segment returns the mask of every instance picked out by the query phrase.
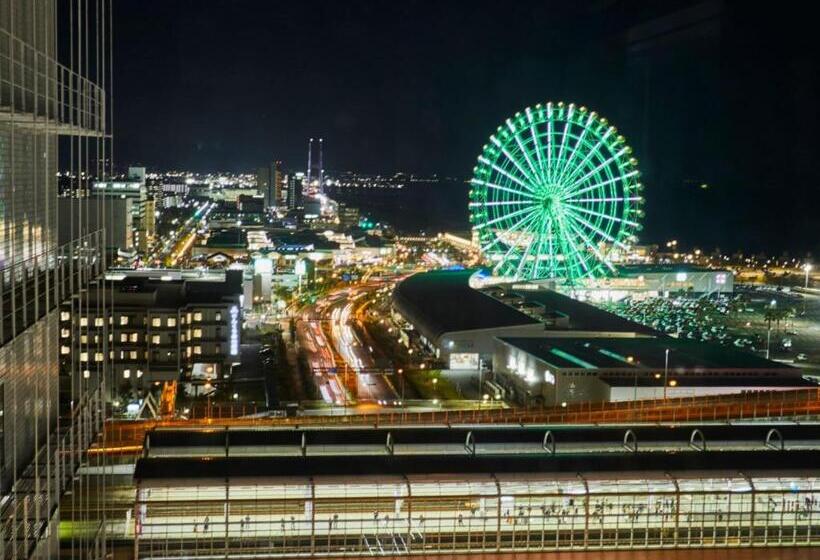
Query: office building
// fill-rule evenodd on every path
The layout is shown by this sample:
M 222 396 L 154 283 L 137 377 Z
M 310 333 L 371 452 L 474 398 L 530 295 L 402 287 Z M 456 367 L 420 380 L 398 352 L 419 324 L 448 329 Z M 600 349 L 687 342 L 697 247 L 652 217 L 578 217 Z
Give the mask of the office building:
M 294 211 L 303 207 L 303 193 L 304 173 L 296 173 L 289 175 L 287 185 L 286 201 L 287 209 L 290 211 Z
M 281 161 L 274 161 L 269 166 L 257 168 L 257 191 L 264 199 L 264 205 L 266 210 L 274 209 L 281 204 L 285 182 L 285 176 Z
M 148 195 L 145 178 L 145 167 L 129 167 L 127 179 L 122 181 L 95 181 L 90 196 L 126 199 L 132 199 L 131 208 L 132 216 L 131 243 L 134 248 L 143 253 L 148 252 L 156 234 L 156 202 L 153 196 Z

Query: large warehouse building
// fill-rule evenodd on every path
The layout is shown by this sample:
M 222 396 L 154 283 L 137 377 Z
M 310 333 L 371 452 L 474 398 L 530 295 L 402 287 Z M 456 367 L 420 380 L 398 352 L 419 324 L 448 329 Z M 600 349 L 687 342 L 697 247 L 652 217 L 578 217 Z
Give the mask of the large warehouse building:
M 579 401 L 620 401 L 686 397 L 735 393 L 743 391 L 768 391 L 810 387 L 815 385 L 802 378 L 800 370 L 735 349 L 668 337 L 652 338 L 551 338 L 497 337 L 493 370 L 509 390 L 508 398 L 517 402 L 550 406 Z
M 505 398 L 518 403 L 558 405 L 566 402 L 607 401 L 733 393 L 752 390 L 776 390 L 811 386 L 798 369 L 748 353 L 720 346 L 676 339 L 650 328 L 546 288 L 541 284 L 493 284 L 481 289 L 474 289 L 477 271 L 471 270 L 447 271 L 443 270 L 413 275 L 394 289 L 393 309 L 422 346 L 451 370 L 476 370 L 491 364 L 494 383 L 503 388 Z

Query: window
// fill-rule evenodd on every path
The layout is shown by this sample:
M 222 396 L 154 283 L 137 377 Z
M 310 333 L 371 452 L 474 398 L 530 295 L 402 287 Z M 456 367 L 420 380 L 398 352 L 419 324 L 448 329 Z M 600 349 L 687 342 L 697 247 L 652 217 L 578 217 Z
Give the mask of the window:
M 167 320 L 167 326 L 170 327 L 174 327 L 177 325 L 177 321 L 176 318 L 172 317 L 169 317 Z
M 186 334 L 184 333 L 183 332 L 180 336 L 180 341 L 182 342 L 186 342 Z
M 137 368 L 136 373 L 137 378 L 141 378 L 143 374 L 143 371 Z
M 215 353 L 217 354 L 221 354 L 222 352 L 222 348 L 220 344 L 216 344 L 215 347 Z
M 119 321 L 120 321 L 120 325 L 123 326 L 128 325 L 129 321 L 129 317 L 125 315 L 121 315 Z
M 66 355 L 70 354 L 70 350 L 69 346 L 61 346 L 60 351 L 60 352 L 62 355 Z
M 186 352 L 187 357 L 189 357 L 190 358 L 192 354 L 192 349 L 189 345 L 189 347 L 187 347 Z
M 186 315 L 187 317 L 187 321 L 189 324 L 192 320 L 192 315 L 189 311 Z
M 220 321 L 222 320 L 222 316 L 221 312 L 217 311 L 215 314 L 215 319 L 216 321 Z
M 194 321 L 199 322 L 203 321 L 202 320 L 202 314 L 201 312 L 198 312 L 194 313 Z
M 160 327 L 162 326 L 162 322 L 161 318 L 157 317 L 154 317 L 152 320 L 152 326 L 155 327 Z
M 139 334 L 136 332 L 130 334 L 130 341 L 133 342 L 138 342 L 139 338 Z
M 103 327 L 104 325 L 104 318 L 100 317 L 96 317 L 94 323 L 96 327 Z
M 136 360 L 138 356 L 138 352 L 136 351 L 130 351 L 130 355 L 129 356 L 131 360 Z
M 88 352 L 81 352 L 80 355 L 80 361 L 83 362 L 87 362 L 88 360 Z
M 126 333 L 121 333 L 120 338 L 120 342 L 128 342 L 128 334 Z
M 131 371 L 129 370 L 131 369 L 124 369 L 123 372 L 123 377 L 127 379 L 130 378 Z
M 104 354 L 101 352 L 96 352 L 95 355 L 95 361 L 98 362 L 102 362 L 104 359 Z
M 152 338 L 152 343 L 156 345 L 160 344 L 160 336 L 158 335 L 153 335 Z
M 202 347 L 200 346 L 194 346 L 194 347 L 193 351 L 195 355 L 201 355 L 202 353 Z
M 196 338 L 202 338 L 202 329 L 194 329 L 193 333 L 193 337 Z
M 88 325 L 88 318 L 83 316 L 83 317 L 80 318 L 80 326 L 83 327 L 87 327 Z
M 70 335 L 70 331 L 71 330 L 63 328 L 65 329 L 61 329 L 61 337 L 64 338 L 68 338 Z
M 83 334 L 83 335 L 80 336 L 80 340 L 82 344 L 87 344 L 88 342 L 88 335 Z
M 62 321 L 66 321 L 70 320 L 71 315 L 70 312 L 66 311 L 62 311 L 60 315 L 61 322 Z

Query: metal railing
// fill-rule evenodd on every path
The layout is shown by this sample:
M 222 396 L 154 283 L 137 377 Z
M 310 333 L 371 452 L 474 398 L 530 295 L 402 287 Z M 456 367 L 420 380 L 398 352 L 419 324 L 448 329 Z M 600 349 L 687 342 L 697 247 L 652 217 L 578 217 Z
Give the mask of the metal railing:
M 61 64 L 53 57 L 32 46 L 4 29 L 0 29 L 0 121 L 10 121 L 21 126 L 38 126 L 47 127 L 59 134 L 70 134 L 103 136 L 106 129 L 106 100 L 104 90 L 87 78 Z
M 191 411 L 193 416 L 183 420 L 110 421 L 106 427 L 111 453 L 140 453 L 145 432 L 156 427 L 172 427 L 187 428 L 222 426 L 267 427 L 282 426 L 373 426 L 483 424 L 595 424 L 713 422 L 784 420 L 808 420 L 820 418 L 820 389 L 806 390 L 762 392 L 745 394 L 612 403 L 608 402 L 580 403 L 566 407 L 452 410 L 425 412 L 405 412 L 401 411 L 331 416 L 304 416 L 280 418 L 244 416 L 256 412 L 252 406 L 235 405 L 211 406 L 209 415 L 198 415 L 203 411 Z

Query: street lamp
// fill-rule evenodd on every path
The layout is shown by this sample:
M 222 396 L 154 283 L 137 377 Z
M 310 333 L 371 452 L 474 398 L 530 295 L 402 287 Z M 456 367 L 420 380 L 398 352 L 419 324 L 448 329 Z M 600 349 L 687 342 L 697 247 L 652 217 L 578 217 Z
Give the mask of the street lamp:
M 809 285 L 809 274 L 812 269 L 812 264 L 809 263 L 805 263 L 803 267 L 805 272 L 805 288 L 808 289 Z

